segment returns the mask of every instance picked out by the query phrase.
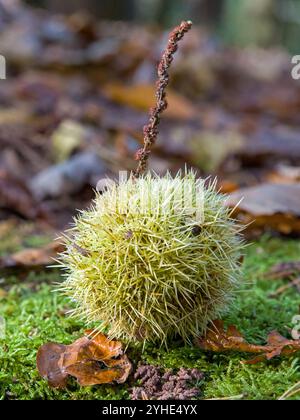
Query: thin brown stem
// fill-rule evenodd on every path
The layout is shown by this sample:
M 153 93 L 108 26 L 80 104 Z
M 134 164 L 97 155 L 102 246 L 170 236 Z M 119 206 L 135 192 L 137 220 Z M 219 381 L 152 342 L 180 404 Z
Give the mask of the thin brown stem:
M 158 66 L 158 79 L 156 85 L 156 106 L 150 109 L 149 120 L 148 124 L 144 126 L 143 132 L 144 138 L 143 147 L 136 152 L 136 160 L 138 160 L 138 164 L 137 168 L 133 173 L 134 177 L 138 177 L 146 171 L 147 163 L 152 147 L 155 143 L 159 132 L 158 128 L 162 112 L 167 108 L 168 104 L 166 98 L 166 88 L 169 82 L 169 78 L 168 69 L 173 61 L 173 57 L 178 48 L 178 43 L 183 37 L 185 33 L 189 31 L 192 25 L 192 21 L 184 21 L 179 25 L 170 34 L 167 46 L 163 54 L 160 62 Z

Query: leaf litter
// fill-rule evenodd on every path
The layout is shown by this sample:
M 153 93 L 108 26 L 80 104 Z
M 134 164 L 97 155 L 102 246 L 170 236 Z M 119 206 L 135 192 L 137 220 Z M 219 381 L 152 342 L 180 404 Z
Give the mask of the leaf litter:
M 110 340 L 103 334 L 94 332 L 90 330 L 85 332 L 85 336 L 68 345 L 53 343 L 48 343 L 41 346 L 38 351 L 37 356 L 37 367 L 41 376 L 46 379 L 51 387 L 59 388 L 63 388 L 67 386 L 67 380 L 69 376 L 75 377 L 81 386 L 88 386 L 100 384 L 106 384 L 115 382 L 120 384 L 126 381 L 131 371 L 132 366 L 128 358 L 124 353 L 121 342 Z
M 215 320 L 210 326 L 205 336 L 198 339 L 196 344 L 203 350 L 217 352 L 225 352 L 232 351 L 259 354 L 255 358 L 241 362 L 247 364 L 254 364 L 266 360 L 270 360 L 278 356 L 289 356 L 295 354 L 300 351 L 300 340 L 287 339 L 276 331 L 273 331 L 268 334 L 266 345 L 257 345 L 248 343 L 243 336 L 235 326 L 231 324 L 226 330 L 224 327 L 224 323 L 220 320 Z

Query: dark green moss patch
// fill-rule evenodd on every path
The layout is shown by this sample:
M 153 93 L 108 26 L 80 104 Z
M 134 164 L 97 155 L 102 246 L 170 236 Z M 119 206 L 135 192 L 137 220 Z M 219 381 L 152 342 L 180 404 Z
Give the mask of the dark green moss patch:
M 20 282 L 18 278 L 11 279 L 13 285 L 6 289 L 7 294 L 0 298 L 0 314 L 6 321 L 7 326 L 5 339 L 0 339 L 0 399 L 123 399 L 129 396 L 128 389 L 130 384 L 111 386 L 101 386 L 81 388 L 72 379 L 67 390 L 52 390 L 38 374 L 35 364 L 36 353 L 39 346 L 44 343 L 50 341 L 69 343 L 81 336 L 85 328 L 81 322 L 68 318 L 66 313 L 71 305 L 57 293 L 53 292 L 52 283 L 60 281 L 59 272 L 49 270 L 37 274 L 30 273 Z M 300 379 L 298 358 L 277 359 L 251 366 L 241 365 L 240 361 L 250 356 L 242 354 L 218 354 L 204 353 L 195 347 L 183 346 L 182 341 L 175 341 L 167 351 L 148 344 L 143 354 L 138 347 L 127 349 L 135 365 L 140 361 L 168 368 L 195 367 L 205 372 L 205 380 L 201 385 L 201 398 L 216 398 L 231 397 L 255 399 L 277 399 Z M 268 297 L 270 293 L 278 288 L 284 281 L 263 280 L 263 275 L 274 263 L 300 259 L 300 241 L 284 241 L 277 239 L 262 238 L 262 240 L 248 247 L 245 262 L 245 284 L 229 314 L 223 318 L 227 324 L 232 323 L 236 325 L 250 342 L 263 343 L 268 332 L 274 329 L 289 337 L 288 329 L 292 327 L 292 317 L 299 312 L 299 294 L 292 288 L 275 299 Z

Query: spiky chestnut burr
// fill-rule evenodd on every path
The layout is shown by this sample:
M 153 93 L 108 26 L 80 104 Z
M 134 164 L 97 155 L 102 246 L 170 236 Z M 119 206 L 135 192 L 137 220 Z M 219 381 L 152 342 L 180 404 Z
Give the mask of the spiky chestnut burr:
M 126 180 L 112 186 L 101 195 L 97 194 L 93 207 L 79 215 L 67 239 L 67 247 L 61 258 L 61 264 L 66 271 L 66 279 L 60 288 L 76 303 L 73 313 L 87 322 L 97 322 L 100 329 L 108 329 L 110 337 L 132 341 L 138 340 L 165 343 L 176 334 L 188 341 L 204 332 L 208 323 L 227 309 L 240 278 L 240 260 L 242 244 L 239 234 L 239 228 L 230 217 L 230 212 L 224 204 L 224 197 L 215 192 L 215 184 L 204 187 L 203 181 L 196 178 L 195 173 L 187 171 L 173 178 L 169 175 L 161 177 L 148 173 L 144 174 L 151 147 L 156 139 L 160 113 L 166 106 L 164 90 L 168 80 L 166 71 L 177 48 L 177 42 L 190 27 L 191 22 L 184 22 L 173 31 L 160 65 L 156 107 L 151 110 L 149 123 L 144 129 L 144 146 L 138 154 L 139 163 L 136 171 Z
M 224 205 L 224 197 L 214 191 L 214 185 L 205 188 L 190 171 L 184 175 L 179 174 L 174 178 L 168 175 L 162 178 L 148 174 L 113 186 L 102 195 L 97 196 L 93 208 L 84 212 L 77 218 L 74 229 L 70 232 L 66 250 L 61 261 L 67 272 L 67 279 L 60 288 L 77 303 L 74 313 L 86 321 L 97 321 L 101 328 L 109 329 L 110 337 L 128 340 L 166 341 L 177 333 L 186 341 L 204 332 L 208 322 L 216 318 L 228 305 L 232 298 L 239 276 L 239 263 L 241 243 L 235 222 L 230 219 L 229 211 Z M 203 214 L 189 212 L 190 208 L 182 204 L 182 192 L 189 182 L 196 188 L 189 188 L 189 203 L 203 203 Z

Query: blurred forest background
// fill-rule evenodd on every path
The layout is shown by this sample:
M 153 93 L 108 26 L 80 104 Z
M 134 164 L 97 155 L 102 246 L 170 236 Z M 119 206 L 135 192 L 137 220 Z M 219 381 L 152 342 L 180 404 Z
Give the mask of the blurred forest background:
M 161 176 L 168 171 L 173 175 L 185 167 L 192 168 L 198 176 L 206 180 L 217 178 L 216 188 L 228 195 L 227 205 L 233 208 L 232 216 L 245 225 L 244 239 L 258 239 L 245 257 L 245 293 L 241 293 L 227 324 L 235 324 L 246 336 L 247 341 L 264 344 L 268 333 L 274 329 L 286 334 L 299 310 L 300 272 L 300 81 L 292 77 L 292 55 L 300 55 L 300 0 L 30 0 L 0 0 L 0 56 L 6 63 L 6 80 L 0 80 L 0 319 L 7 321 L 7 336 L 2 343 L 0 326 L 0 399 L 83 398 L 128 398 L 126 386 L 83 389 L 78 386 L 66 391 L 52 391 L 36 371 L 36 351 L 46 341 L 72 343 L 87 326 L 65 317 L 70 305 L 49 290 L 62 279 L 59 271 L 46 269 L 65 247 L 61 240 L 54 240 L 68 227 L 79 210 L 91 206 L 99 180 L 118 179 L 119 171 L 136 169 L 136 153 L 143 143 L 143 127 L 149 120 L 149 108 L 155 104 L 155 83 L 157 79 L 157 66 L 167 42 L 170 29 L 185 19 L 191 19 L 194 25 L 181 42 L 170 70 L 170 81 L 167 91 L 168 106 L 161 119 L 158 138 L 149 160 L 149 168 Z M 262 399 L 279 398 L 299 381 L 299 357 L 241 369 L 240 356 L 206 357 L 189 348 L 163 353 L 153 347 L 153 354 L 147 362 L 162 360 L 165 367 L 198 366 L 208 373 L 203 386 L 205 398 L 225 397 Z M 264 274 L 272 268 L 270 276 Z
M 0 0 L 0 51 L 7 63 L 7 77 L 0 84 L 0 220 L 34 220 L 36 230 L 43 219 L 54 228 L 64 228 L 77 210 L 90 204 L 98 180 L 106 176 L 115 177 L 119 170 L 132 170 L 136 165 L 134 157 L 143 142 L 143 127 L 147 121 L 149 108 L 154 105 L 156 69 L 171 28 L 185 19 L 193 19 L 193 28 L 180 45 L 170 72 L 170 85 L 168 89 L 168 107 L 161 121 L 159 138 L 149 162 L 149 168 L 160 174 L 169 171 L 174 174 L 188 164 L 202 177 L 216 176 L 223 192 L 234 193 L 233 207 L 241 196 L 246 197 L 239 209 L 244 223 L 256 220 L 251 229 L 278 231 L 285 234 L 300 233 L 300 135 L 300 84 L 291 77 L 291 56 L 297 52 L 300 24 L 300 0 L 159 0 L 84 0 L 63 1 L 59 0 Z
M 294 0 L 159 0 L 64 0 L 27 0 L 28 3 L 46 8 L 54 12 L 69 13 L 79 10 L 88 10 L 101 19 L 126 20 L 135 21 L 141 23 L 153 23 L 165 26 L 172 26 L 180 20 L 191 18 L 195 24 L 203 24 L 211 29 L 227 43 L 241 45 L 253 44 L 263 46 L 278 44 L 285 46 L 291 51 L 297 53 L 298 41 L 300 34 L 300 0 Z

